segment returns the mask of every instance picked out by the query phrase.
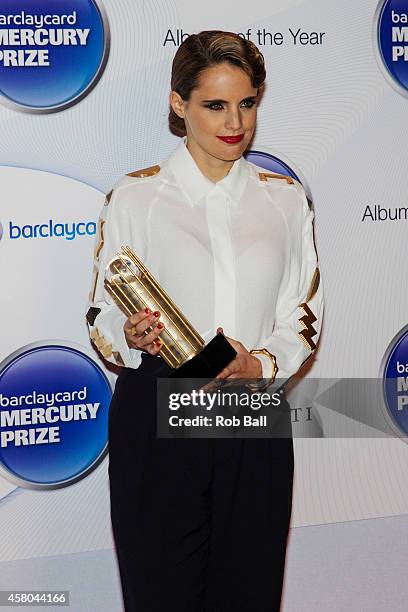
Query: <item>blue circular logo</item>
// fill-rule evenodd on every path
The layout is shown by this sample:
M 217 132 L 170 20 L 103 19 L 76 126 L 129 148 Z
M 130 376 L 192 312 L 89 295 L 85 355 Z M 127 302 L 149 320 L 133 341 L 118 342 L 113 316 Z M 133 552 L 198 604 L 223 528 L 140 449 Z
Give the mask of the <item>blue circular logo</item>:
M 78 102 L 88 94 L 102 75 L 108 58 L 110 42 L 108 22 L 105 12 L 99 0 L 75 0 L 55 2 L 55 0 L 0 0 L 0 92 L 3 102 L 12 107 L 29 112 L 40 113 L 60 111 Z
M 387 79 L 397 91 L 406 96 L 408 95 L 408 8 L 406 0 L 382 0 L 378 5 L 374 22 L 374 38 L 377 43 L 377 57 L 380 67 Z
M 9 479 L 28 488 L 56 488 L 70 484 L 85 476 L 100 462 L 107 452 L 108 421 L 111 387 L 107 378 L 99 366 L 82 348 L 73 345 L 36 343 L 18 351 L 5 360 L 0 368 L 0 464 Z
M 382 365 L 383 387 L 383 395 L 388 414 L 392 421 L 393 425 L 397 427 L 398 432 L 408 436 L 408 326 L 405 326 L 393 339 L 388 348 L 385 354 Z

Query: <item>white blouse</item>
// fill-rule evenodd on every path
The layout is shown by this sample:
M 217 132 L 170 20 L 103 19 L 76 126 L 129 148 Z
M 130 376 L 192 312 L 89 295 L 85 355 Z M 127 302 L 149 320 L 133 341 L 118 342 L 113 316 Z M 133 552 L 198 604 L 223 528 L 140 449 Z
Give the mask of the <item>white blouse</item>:
M 126 318 L 104 287 L 104 276 L 107 263 L 124 245 L 130 246 L 178 306 L 206 342 L 214 337 L 217 327 L 222 327 L 225 335 L 241 342 L 247 349 L 266 348 L 277 358 L 278 378 L 288 379 L 314 351 L 320 331 L 323 307 L 323 298 L 313 237 L 313 213 L 310 209 L 302 186 L 288 177 L 273 175 L 241 158 L 235 162 L 227 176 L 215 184 L 204 176 L 191 156 L 183 140 L 169 158 L 160 166 L 131 174 L 121 179 L 107 197 L 99 222 L 99 233 L 95 250 L 94 275 L 87 318 L 92 339 L 107 361 L 135 369 L 141 362 L 141 351 L 128 348 L 123 329 Z M 270 378 L 272 367 L 269 357 L 260 355 L 264 378 Z

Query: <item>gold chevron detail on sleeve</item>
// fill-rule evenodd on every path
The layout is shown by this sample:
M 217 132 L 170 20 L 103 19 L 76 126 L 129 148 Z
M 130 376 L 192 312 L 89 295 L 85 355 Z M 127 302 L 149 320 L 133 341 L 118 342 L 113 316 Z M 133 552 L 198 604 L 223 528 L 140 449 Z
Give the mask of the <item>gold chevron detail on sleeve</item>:
M 161 169 L 159 165 L 155 165 L 153 166 L 128 173 L 127 176 L 131 177 L 142 178 L 153 176 L 158 173 L 159 173 Z
M 98 221 L 97 230 L 98 241 L 94 251 L 94 258 L 98 263 L 100 255 L 104 245 L 104 229 L 105 221 L 104 219 L 100 217 Z
M 96 318 L 101 311 L 101 309 L 96 307 L 90 307 L 87 312 L 86 317 L 87 323 L 91 326 L 93 326 Z
M 269 177 L 270 178 L 280 179 L 285 180 L 289 184 L 294 184 L 294 180 L 289 176 L 276 173 L 269 173 L 259 172 L 258 175 L 260 180 L 263 181 L 267 181 Z
M 309 350 L 313 351 L 316 349 L 316 345 L 312 338 L 317 334 L 317 332 L 312 325 L 317 321 L 317 319 L 309 307 L 306 303 L 303 303 L 298 306 L 303 310 L 304 314 L 299 320 L 304 328 L 299 332 L 299 335 Z
M 105 202 L 105 206 L 107 206 L 109 204 L 113 194 L 113 190 L 111 190 L 107 195 L 106 193 Z
M 306 298 L 305 301 L 307 303 L 314 297 L 317 292 L 320 282 L 320 273 L 319 268 L 315 268 L 312 278 L 308 293 Z
M 98 329 L 94 328 L 91 333 L 90 336 L 95 345 L 105 358 L 109 358 L 112 354 L 112 345 L 107 343 L 104 337 L 100 334 Z
M 124 361 L 121 355 L 118 351 L 114 351 L 113 354 L 113 356 L 117 364 L 121 366 L 125 366 Z

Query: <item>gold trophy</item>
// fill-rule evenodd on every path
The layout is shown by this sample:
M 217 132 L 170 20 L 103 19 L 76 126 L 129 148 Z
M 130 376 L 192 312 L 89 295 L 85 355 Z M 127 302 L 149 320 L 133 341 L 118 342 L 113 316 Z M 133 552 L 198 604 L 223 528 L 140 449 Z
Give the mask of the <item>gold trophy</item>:
M 232 359 L 236 356 L 236 352 L 223 334 L 218 334 L 206 345 L 203 339 L 186 318 L 149 271 L 135 254 L 129 246 L 122 246 L 121 250 L 116 257 L 109 261 L 105 273 L 105 286 L 123 312 L 129 316 L 147 308 L 161 313 L 160 321 L 166 326 L 160 335 L 162 347 L 159 353 L 168 365 L 174 370 L 170 376 L 180 378 L 212 378 L 225 368 Z M 146 334 L 154 328 L 148 327 Z

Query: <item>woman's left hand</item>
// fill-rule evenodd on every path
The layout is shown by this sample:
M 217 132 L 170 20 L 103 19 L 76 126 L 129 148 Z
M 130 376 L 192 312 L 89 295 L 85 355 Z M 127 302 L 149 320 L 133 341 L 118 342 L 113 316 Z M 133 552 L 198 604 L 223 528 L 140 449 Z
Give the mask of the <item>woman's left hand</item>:
M 236 351 L 237 353 L 236 357 L 216 376 L 215 380 L 238 379 L 236 378 L 243 379 L 262 378 L 262 365 L 260 360 L 249 352 L 243 345 L 242 343 L 233 339 L 226 337 L 229 342 Z M 222 332 L 222 328 L 218 328 L 217 333 Z

